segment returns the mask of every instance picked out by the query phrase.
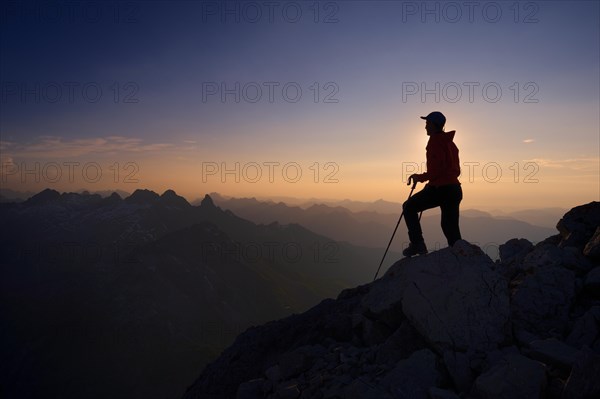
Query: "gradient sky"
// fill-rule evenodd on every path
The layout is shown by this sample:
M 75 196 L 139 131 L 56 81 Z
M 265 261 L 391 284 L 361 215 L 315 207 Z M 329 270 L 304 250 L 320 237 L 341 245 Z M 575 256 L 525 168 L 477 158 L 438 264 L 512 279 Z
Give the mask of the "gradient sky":
M 59 190 L 150 189 L 160 192 L 170 188 L 192 200 L 212 191 L 234 196 L 287 196 L 340 199 L 404 201 L 409 191 L 405 184 L 407 173 L 424 162 L 427 137 L 420 116 L 439 109 L 447 116 L 446 130 L 455 130 L 463 171 L 464 206 L 485 209 L 513 209 L 557 206 L 566 208 L 600 199 L 600 5 L 598 1 L 477 2 L 327 1 L 218 2 L 214 1 L 71 2 L 7 2 L 1 4 L 0 73 L 0 152 L 2 187 L 22 191 L 51 187 Z M 233 171 L 222 176 L 222 169 Z

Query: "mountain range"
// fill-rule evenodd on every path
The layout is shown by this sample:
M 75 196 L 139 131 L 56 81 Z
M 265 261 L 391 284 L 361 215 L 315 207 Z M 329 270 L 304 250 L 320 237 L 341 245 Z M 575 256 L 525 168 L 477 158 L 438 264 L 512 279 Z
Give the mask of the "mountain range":
M 331 206 L 323 204 L 313 204 L 305 208 L 298 206 L 291 206 L 281 202 L 260 201 L 255 198 L 226 198 L 211 192 L 213 199 L 220 207 L 230 210 L 239 216 L 257 223 L 270 223 L 276 221 L 280 223 L 297 223 L 316 232 L 340 241 L 346 241 L 356 245 L 377 248 L 385 247 L 401 212 L 401 204 L 394 204 L 395 214 L 363 210 L 359 211 L 352 211 L 342 206 Z M 489 213 L 476 210 L 462 210 L 460 224 L 462 236 L 481 246 L 487 254 L 494 259 L 498 259 L 498 246 L 512 238 L 517 231 L 521 237 L 537 243 L 553 233 L 553 228 L 539 226 L 509 217 L 494 217 Z M 439 226 L 440 220 L 439 210 L 424 211 L 421 221 L 425 239 L 430 249 L 438 249 L 446 246 L 446 241 Z M 399 252 L 409 243 L 405 227 L 398 230 L 391 248 Z M 536 214 L 550 218 L 554 211 L 544 211 Z M 538 222 L 543 222 L 543 217 L 537 217 Z M 544 225 L 552 225 L 548 221 Z
M 0 316 L 3 327 L 0 348 L 2 359 L 0 385 L 6 397 L 35 398 L 40 396 L 74 398 L 138 397 L 151 398 L 178 397 L 203 365 L 214 358 L 242 331 L 249 326 L 305 310 L 342 289 L 369 281 L 381 254 L 381 249 L 365 248 L 332 239 L 313 232 L 298 224 L 255 224 L 217 206 L 208 195 L 195 207 L 170 189 L 161 195 L 149 190 L 137 190 L 125 199 L 115 192 L 109 196 L 86 193 L 61 193 L 47 189 L 23 201 L 0 204 L 0 217 L 4 226 L 0 232 Z

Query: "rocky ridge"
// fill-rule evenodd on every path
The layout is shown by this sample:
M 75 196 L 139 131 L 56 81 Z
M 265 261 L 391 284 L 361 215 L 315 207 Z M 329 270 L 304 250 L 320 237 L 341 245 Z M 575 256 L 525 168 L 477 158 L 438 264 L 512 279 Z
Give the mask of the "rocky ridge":
M 248 329 L 215 361 L 207 366 L 183 398 L 232 398 L 243 399 L 266 398 L 350 398 L 591 398 L 600 395 L 600 275 L 600 202 L 593 202 L 568 211 L 557 225 L 559 233 L 535 245 L 524 239 L 513 239 L 500 246 L 500 260 L 494 263 L 480 248 L 465 241 L 427 255 L 397 261 L 378 281 L 341 292 L 336 299 L 327 299 L 306 312 Z

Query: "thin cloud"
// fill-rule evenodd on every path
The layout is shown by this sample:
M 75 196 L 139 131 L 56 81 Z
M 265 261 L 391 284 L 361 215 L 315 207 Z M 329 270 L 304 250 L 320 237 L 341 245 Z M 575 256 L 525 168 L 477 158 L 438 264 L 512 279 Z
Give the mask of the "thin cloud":
M 8 141 L 4 141 L 0 140 L 0 150 L 4 151 L 8 149 L 13 143 Z
M 187 148 L 170 143 L 149 143 L 140 138 L 117 136 L 96 137 L 81 139 L 67 139 L 56 136 L 40 136 L 30 142 L 25 143 L 9 142 L 1 142 L 0 147 L 4 150 L 9 150 L 13 158 L 41 157 L 45 158 L 66 157 L 76 157 L 91 154 L 139 153 L 146 153 L 163 151 L 168 150 L 184 150 Z
M 536 140 L 532 139 L 528 138 L 530 139 L 525 139 L 524 138 L 523 143 L 530 144 L 528 143 L 532 143 Z
M 546 168 L 582 171 L 594 171 L 598 172 L 600 168 L 600 157 L 580 157 L 578 158 L 559 159 L 539 158 L 535 158 L 524 161 L 527 162 L 532 162 L 537 164 L 538 166 Z

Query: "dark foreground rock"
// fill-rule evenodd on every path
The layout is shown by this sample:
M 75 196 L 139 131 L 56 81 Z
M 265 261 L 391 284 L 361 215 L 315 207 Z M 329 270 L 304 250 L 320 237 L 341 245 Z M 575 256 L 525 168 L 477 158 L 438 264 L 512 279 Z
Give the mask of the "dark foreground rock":
M 495 263 L 476 246 L 464 241 L 430 254 L 398 261 L 378 281 L 341 292 L 337 299 L 327 299 L 307 312 L 248 329 L 215 361 L 206 367 L 185 395 L 184 399 L 201 398 L 294 398 L 306 399 L 363 398 L 594 398 L 600 396 L 600 298 L 598 294 L 598 225 L 600 221 L 600 202 L 595 202 L 570 210 L 558 224 L 559 234 L 535 245 L 523 239 L 511 240 L 500 247 L 501 260 Z

